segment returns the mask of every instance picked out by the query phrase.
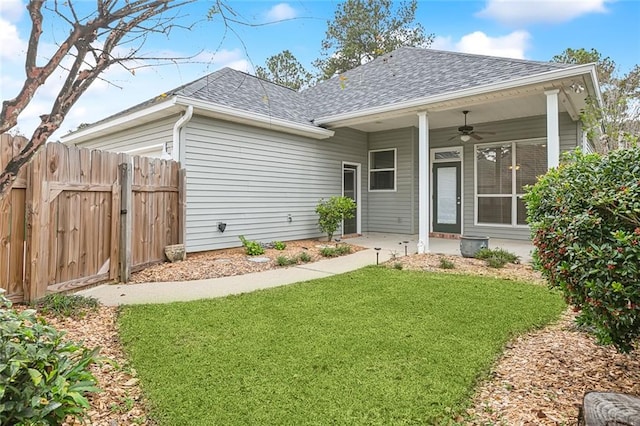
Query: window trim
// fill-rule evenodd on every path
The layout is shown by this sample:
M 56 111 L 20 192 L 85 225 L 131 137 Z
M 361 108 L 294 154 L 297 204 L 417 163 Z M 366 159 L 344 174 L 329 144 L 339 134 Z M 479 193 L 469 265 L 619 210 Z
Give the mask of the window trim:
M 511 194 L 478 194 L 478 177 L 477 154 L 478 148 L 485 147 L 511 145 L 511 165 L 516 164 L 516 153 L 518 144 L 538 144 L 547 145 L 547 137 L 533 138 L 499 141 L 474 145 L 474 226 L 481 226 L 501 228 L 526 229 L 530 228 L 528 224 L 517 224 L 517 200 L 522 198 L 524 193 L 516 193 L 517 183 L 516 173 L 512 173 L 511 182 Z M 511 198 L 511 224 L 504 224 L 481 222 L 478 221 L 478 198 L 490 198 L 495 198 L 499 197 L 506 198 Z
M 368 150 L 368 176 L 369 178 L 367 184 L 368 192 L 397 192 L 397 148 L 384 148 L 382 149 Z M 371 189 L 372 179 L 372 174 L 376 172 L 382 172 L 385 171 L 392 171 L 394 175 L 393 178 L 393 189 Z M 376 152 L 384 152 L 387 151 L 393 151 L 394 155 L 394 168 L 374 169 L 372 167 L 372 154 Z

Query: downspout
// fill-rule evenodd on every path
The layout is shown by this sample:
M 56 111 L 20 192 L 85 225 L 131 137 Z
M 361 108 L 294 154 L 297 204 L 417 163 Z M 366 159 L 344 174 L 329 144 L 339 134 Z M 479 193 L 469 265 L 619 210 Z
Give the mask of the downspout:
M 193 113 L 193 105 L 188 105 L 186 110 L 183 116 L 178 119 L 173 128 L 173 134 L 172 159 L 176 161 L 180 162 L 181 153 L 180 138 L 180 130 L 191 120 Z

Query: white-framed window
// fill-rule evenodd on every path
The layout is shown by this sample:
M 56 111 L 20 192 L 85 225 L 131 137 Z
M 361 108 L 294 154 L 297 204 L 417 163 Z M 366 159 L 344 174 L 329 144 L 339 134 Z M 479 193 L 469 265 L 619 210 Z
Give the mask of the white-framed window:
M 369 151 L 369 191 L 395 191 L 396 189 L 397 151 L 395 147 L 390 149 L 373 150 Z
M 524 186 L 534 184 L 538 176 L 547 172 L 547 153 L 546 138 L 475 145 L 475 208 L 476 224 L 481 224 L 507 226 L 526 226 L 526 207 L 522 199 L 524 192 Z

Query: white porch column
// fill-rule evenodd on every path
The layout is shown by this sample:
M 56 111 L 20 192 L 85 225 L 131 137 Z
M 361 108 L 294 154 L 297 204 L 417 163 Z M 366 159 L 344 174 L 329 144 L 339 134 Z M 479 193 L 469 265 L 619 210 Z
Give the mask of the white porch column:
M 559 123 L 559 116 L 558 97 L 559 89 L 552 89 L 544 92 L 546 96 L 547 116 L 547 157 L 548 169 L 559 166 L 560 152 Z
M 429 180 L 430 176 L 429 163 L 429 129 L 428 116 L 426 111 L 418 112 L 419 122 L 419 133 L 418 137 L 419 149 L 419 224 L 418 247 L 418 253 L 425 253 L 429 252 L 429 219 L 430 215 L 429 196 Z

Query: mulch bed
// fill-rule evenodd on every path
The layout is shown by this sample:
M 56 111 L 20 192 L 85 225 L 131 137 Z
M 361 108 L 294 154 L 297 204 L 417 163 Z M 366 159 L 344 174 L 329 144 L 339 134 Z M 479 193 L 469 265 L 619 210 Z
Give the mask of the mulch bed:
M 467 415 L 466 425 L 550 425 L 575 424 L 583 394 L 590 390 L 614 391 L 640 395 L 640 349 L 628 355 L 617 354 L 614 349 L 597 345 L 592 337 L 576 327 L 573 322 L 574 314 L 568 311 L 558 323 L 515 339 L 509 344 L 485 381 L 480 384 Z M 89 424 L 103 426 L 138 424 L 155 425 L 148 417 L 148 411 L 134 370 L 128 367 L 117 333 L 117 308 L 101 307 L 97 312 L 89 312 L 83 319 L 50 319 L 54 326 L 66 330 L 70 339 L 83 340 L 88 347 L 102 346 L 101 354 L 115 360 L 118 365 L 106 364 L 92 368 L 104 392 L 90 396 L 91 407 Z M 397 267 L 398 262 L 405 269 L 458 273 L 471 273 L 513 280 L 524 280 L 543 283 L 539 274 L 528 265 L 509 265 L 503 269 L 487 268 L 482 261 L 452 256 L 428 254 L 403 257 L 388 262 L 387 267 Z M 231 249 L 198 256 L 193 255 L 185 262 L 159 265 L 137 274 L 137 281 L 149 276 L 160 281 L 182 279 L 199 279 L 212 274 L 228 274 L 231 267 L 236 263 L 235 275 L 251 271 L 242 261 L 246 256 L 241 249 Z M 318 248 L 307 241 L 289 245 L 290 252 L 279 252 L 273 254 L 290 256 L 305 248 L 312 253 Z M 442 257 L 454 263 L 454 269 L 440 268 Z M 262 270 L 278 267 L 273 263 L 257 264 Z M 217 262 L 218 258 L 230 261 Z

